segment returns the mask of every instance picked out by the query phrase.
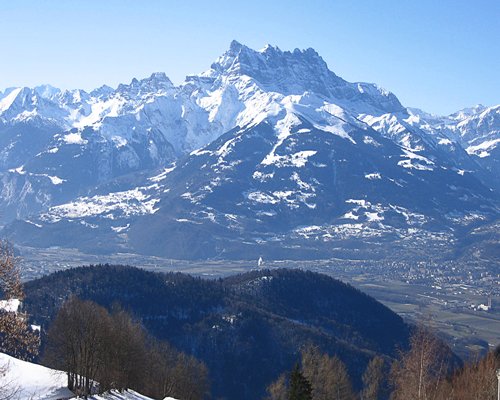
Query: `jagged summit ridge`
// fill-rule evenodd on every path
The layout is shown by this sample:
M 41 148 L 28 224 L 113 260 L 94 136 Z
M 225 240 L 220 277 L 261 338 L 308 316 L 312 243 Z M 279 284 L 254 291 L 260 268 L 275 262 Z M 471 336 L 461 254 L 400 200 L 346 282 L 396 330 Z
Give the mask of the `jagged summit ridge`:
M 211 65 L 211 69 L 220 73 L 226 73 L 247 74 L 251 76 L 255 75 L 259 70 L 268 73 L 270 69 L 284 67 L 289 73 L 296 67 L 303 63 L 301 67 L 305 67 L 311 72 L 318 74 L 332 74 L 336 76 L 333 72 L 329 71 L 326 63 L 314 49 L 301 50 L 297 48 L 292 52 L 288 51 L 282 51 L 279 47 L 268 44 L 262 49 L 258 51 L 252 49 L 236 41 L 232 41 L 228 50 Z M 293 77 L 289 77 L 288 80 L 293 80 Z
M 107 100 L 111 98 L 123 97 L 127 100 L 133 100 L 139 96 L 173 90 L 172 96 L 182 93 L 186 84 L 204 78 L 212 78 L 210 87 L 199 87 L 195 89 L 206 89 L 213 92 L 225 82 L 240 80 L 246 76 L 251 78 L 258 87 L 267 92 L 274 92 L 286 95 L 300 95 L 306 92 L 312 92 L 336 102 L 343 102 L 355 106 L 356 101 L 368 101 L 374 109 L 389 112 L 404 110 L 394 95 L 371 84 L 363 83 L 348 83 L 329 70 L 325 62 L 313 48 L 305 50 L 283 51 L 276 47 L 268 45 L 260 51 L 253 50 L 233 40 L 227 51 L 212 64 L 211 69 L 199 75 L 188 77 L 185 82 L 177 89 L 163 72 L 153 73 L 150 77 L 139 80 L 135 78 L 128 84 L 120 84 L 115 91 L 105 85 L 88 93 L 82 90 L 62 91 L 49 85 L 43 85 L 33 89 L 22 88 L 23 93 L 13 95 L 12 92 L 19 89 L 9 89 L 0 95 L 0 116 L 5 123 L 15 118 L 24 120 L 35 117 L 32 115 L 22 115 L 13 108 L 7 114 L 10 105 L 8 97 L 22 98 L 24 94 L 35 102 L 40 103 L 38 107 L 32 107 L 31 111 L 41 118 L 53 118 L 53 115 L 46 116 L 48 107 L 58 109 L 69 125 L 79 124 L 79 119 L 88 114 L 74 111 L 74 107 L 80 110 L 88 110 L 90 104 L 97 104 L 99 100 Z M 49 103 L 44 106 L 42 99 Z
M 259 87 L 266 91 L 280 93 L 286 95 L 300 95 L 306 92 L 311 92 L 337 103 L 342 103 L 349 107 L 356 107 L 358 102 L 368 102 L 377 113 L 403 111 L 404 109 L 395 96 L 391 93 L 373 84 L 365 83 L 350 83 L 337 76 L 334 72 L 330 71 L 326 63 L 314 49 L 283 51 L 276 47 L 268 45 L 259 51 L 253 50 L 234 40 L 227 51 L 212 64 L 211 69 L 205 72 L 202 76 L 217 79 L 237 80 L 243 76 L 247 76 L 256 82 Z
M 149 77 L 139 80 L 137 78 L 133 78 L 130 84 L 120 84 L 115 92 L 131 96 L 136 96 L 147 93 L 153 93 L 162 91 L 166 91 L 174 88 L 174 85 L 164 72 L 155 72 Z

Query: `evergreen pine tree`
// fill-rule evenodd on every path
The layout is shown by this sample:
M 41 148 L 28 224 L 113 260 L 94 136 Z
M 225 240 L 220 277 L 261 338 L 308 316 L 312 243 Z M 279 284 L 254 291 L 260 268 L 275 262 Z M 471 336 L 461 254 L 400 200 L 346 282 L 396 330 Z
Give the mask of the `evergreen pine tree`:
M 298 364 L 296 364 L 290 375 L 290 385 L 288 395 L 288 400 L 312 400 L 312 388 L 310 383 L 304 376 L 300 370 Z

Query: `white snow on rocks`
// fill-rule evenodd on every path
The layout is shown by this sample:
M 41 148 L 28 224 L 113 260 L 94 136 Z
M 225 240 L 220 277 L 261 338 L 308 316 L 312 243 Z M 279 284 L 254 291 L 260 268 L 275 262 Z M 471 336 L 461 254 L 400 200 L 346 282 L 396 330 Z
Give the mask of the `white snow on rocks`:
M 7 170 L 10 171 L 8 172 L 15 173 L 21 175 L 27 174 L 26 173 L 25 169 L 24 171 L 24 166 L 22 166 L 15 168 Z
M 475 145 L 467 147 L 466 150 L 468 154 L 473 154 L 481 158 L 484 158 L 490 156 L 490 151 L 496 148 L 497 144 L 500 143 L 500 138 L 497 139 L 484 141 L 478 145 Z
M 446 138 L 441 138 L 438 142 L 438 144 L 443 145 L 452 145 L 452 143 L 450 139 Z
M 263 165 L 269 165 L 273 164 L 277 167 L 295 167 L 300 168 L 305 166 L 309 158 L 315 155 L 318 151 L 308 150 L 286 155 L 282 155 L 268 154 L 262 162 Z
M 384 221 L 389 213 L 396 213 L 403 217 L 408 226 L 421 226 L 428 220 L 424 215 L 412 212 L 405 208 L 397 205 L 385 205 L 378 203 L 373 203 L 364 199 L 350 199 L 346 200 L 346 204 L 352 204 L 353 206 L 351 210 L 345 213 L 342 217 L 344 219 L 350 219 L 362 222 L 363 221 L 368 223 Z
M 263 160 L 260 164 L 267 165 L 274 164 L 280 158 L 276 154 L 277 149 L 279 148 L 288 137 L 292 135 L 291 130 L 293 127 L 301 124 L 300 120 L 295 114 L 287 112 L 284 118 L 280 120 L 276 123 L 275 129 L 277 133 L 277 140 L 275 144 L 270 152 Z
M 50 179 L 50 180 L 53 185 L 59 185 L 66 181 L 66 180 L 60 178 L 56 176 L 45 175 Z
M 70 133 L 63 136 L 62 139 L 66 144 L 70 144 L 83 145 L 88 143 L 88 141 L 83 139 L 81 136 L 81 132 L 73 132 L 75 133 Z
M 0 113 L 2 113 L 10 108 L 19 94 L 21 92 L 22 88 L 17 88 L 13 90 L 12 90 L 9 94 L 0 100 Z
M 47 213 L 41 215 L 41 220 L 48 222 L 57 222 L 62 219 L 75 219 L 108 214 L 113 219 L 116 214 L 127 217 L 138 215 L 152 214 L 156 212 L 155 205 L 160 199 L 153 198 L 140 188 L 136 188 L 130 190 L 119 192 L 113 192 L 107 195 L 99 195 L 91 197 L 82 197 L 73 202 L 51 207 Z
M 280 201 L 279 200 L 272 196 L 268 194 L 264 193 L 260 191 L 255 191 L 257 192 L 251 192 L 247 194 L 248 199 L 258 203 L 269 204 L 276 204 Z
M 397 164 L 403 168 L 419 170 L 424 171 L 433 171 L 435 163 L 427 158 L 406 149 L 402 149 L 404 153 L 401 157 L 405 159 L 398 162 Z
M 281 191 L 266 192 L 258 191 L 247 193 L 246 196 L 249 200 L 255 203 L 268 204 L 283 204 L 292 209 L 299 208 L 302 204 L 313 210 L 317 205 L 308 201 L 316 195 L 314 193 L 308 192 L 289 190 L 283 190 Z
M 381 177 L 380 173 L 376 172 L 377 173 L 373 173 L 365 174 L 365 178 L 369 180 L 380 180 L 381 178 Z
M 155 176 L 148 178 L 149 181 L 155 182 L 159 182 L 164 180 L 168 174 L 174 170 L 175 169 L 175 165 L 170 167 L 164 168 L 164 169 L 161 173 Z
M 29 173 L 28 172 L 24 170 L 24 166 L 20 166 L 20 167 L 9 169 L 8 172 L 17 174 L 22 175 L 45 177 L 49 179 L 53 185 L 59 185 L 65 182 L 66 180 L 61 178 L 57 176 L 52 176 L 47 174 L 43 174 Z
M 371 145 L 375 147 L 380 147 L 381 145 L 380 143 L 375 140 L 375 139 L 370 136 L 365 135 L 363 138 L 363 142 L 366 144 Z
M 273 173 L 275 172 L 268 173 L 264 173 L 260 171 L 255 171 L 252 176 L 252 178 L 261 182 L 265 182 L 273 179 L 275 174 Z
M 197 150 L 193 150 L 190 154 L 192 156 L 197 156 L 206 155 L 204 154 L 212 155 L 212 152 L 208 150 L 200 149 L 195 149 Z

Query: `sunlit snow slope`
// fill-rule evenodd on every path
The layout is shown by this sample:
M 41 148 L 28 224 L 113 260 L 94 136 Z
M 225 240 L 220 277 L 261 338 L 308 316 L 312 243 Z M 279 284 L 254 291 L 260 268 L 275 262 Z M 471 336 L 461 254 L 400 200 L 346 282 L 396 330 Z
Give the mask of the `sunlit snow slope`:
M 6 394 L 13 394 L 13 399 L 25 400 L 32 399 L 34 400 L 41 399 L 51 400 L 74 397 L 73 393 L 67 389 L 67 378 L 65 372 L 56 371 L 42 366 L 17 359 L 0 352 L 0 366 L 7 369 L 6 374 L 0 378 L 2 386 L 6 385 Z
M 64 372 L 53 370 L 43 366 L 19 360 L 2 353 L 0 353 L 0 366 L 6 369 L 6 374 L 0 378 L 0 387 L 5 388 L 5 394 L 11 396 L 10 399 L 15 400 L 50 400 L 71 399 L 75 398 L 74 394 L 67 388 L 67 378 Z M 150 398 L 131 390 L 121 392 L 113 390 L 113 391 L 99 395 L 90 396 L 89 399 L 98 400 L 151 400 Z M 176 400 L 168 396 L 165 400 Z

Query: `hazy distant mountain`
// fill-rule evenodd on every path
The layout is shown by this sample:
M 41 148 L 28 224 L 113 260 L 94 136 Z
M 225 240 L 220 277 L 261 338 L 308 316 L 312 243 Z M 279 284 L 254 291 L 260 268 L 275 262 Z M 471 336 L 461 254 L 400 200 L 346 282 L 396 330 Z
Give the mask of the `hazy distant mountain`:
M 253 257 L 264 254 L 280 257 L 320 257 L 347 254 L 358 256 L 368 249 L 371 257 L 384 257 L 390 251 L 408 248 L 446 250 L 471 228 L 499 218 L 498 171 L 498 107 L 477 107 L 442 118 L 402 106 L 395 95 L 372 84 L 347 82 L 330 71 L 320 56 L 312 49 L 289 52 L 270 46 L 258 52 L 233 41 L 227 51 L 201 75 L 190 76 L 177 88 L 163 73 L 113 89 L 104 87 L 89 93 L 78 91 L 63 92 L 50 87 L 10 89 L 0 96 L 0 161 L 3 186 L 1 200 L 4 222 L 16 216 L 25 219 L 9 224 L 3 232 L 18 243 L 42 246 L 54 245 L 76 247 L 93 252 L 133 251 L 179 258 L 232 257 Z
M 489 108 L 479 105 L 474 107 L 465 109 L 445 117 L 433 116 L 423 113 L 419 110 L 412 110 L 414 114 L 417 118 L 421 117 L 420 123 L 426 131 L 440 132 L 446 135 L 461 144 L 468 154 L 480 165 L 490 172 L 492 179 L 496 180 L 497 186 L 500 180 L 500 104 Z

